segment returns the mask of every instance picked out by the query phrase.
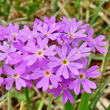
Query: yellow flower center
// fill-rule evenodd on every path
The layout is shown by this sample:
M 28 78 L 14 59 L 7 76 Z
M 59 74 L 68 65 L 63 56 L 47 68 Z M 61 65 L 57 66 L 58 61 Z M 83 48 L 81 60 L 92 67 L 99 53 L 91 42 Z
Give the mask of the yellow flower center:
M 19 77 L 19 74 L 13 74 L 14 79 L 15 78 Z
M 69 64 L 68 63 L 68 60 L 66 59 L 65 59 L 61 62 L 65 65 Z
M 31 36 L 30 34 L 29 38 L 33 37 Z
M 92 38 L 92 41 L 95 45 L 95 42 Z
M 69 33 L 70 36 L 74 36 L 74 34 L 73 33 Z
M 81 80 L 85 77 L 83 73 L 79 75 L 79 79 L 81 79 Z
M 76 53 L 77 54 L 79 54 L 78 50 Z
M 44 33 L 48 36 L 50 34 L 48 33 Z
M 38 56 L 41 56 L 43 54 L 42 50 L 39 50 L 37 53 Z
M 62 43 L 64 44 L 65 42 L 63 39 Z
M 16 36 L 17 34 L 18 33 L 13 33 L 11 34 Z
M 64 90 L 65 89 L 67 88 L 64 87 L 59 87 Z
M 49 71 L 45 71 L 45 76 L 48 76 L 49 77 L 51 73 Z

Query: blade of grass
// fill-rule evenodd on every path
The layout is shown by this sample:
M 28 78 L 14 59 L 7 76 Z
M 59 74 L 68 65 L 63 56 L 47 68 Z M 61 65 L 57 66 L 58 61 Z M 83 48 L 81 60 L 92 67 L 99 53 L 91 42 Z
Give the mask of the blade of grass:
M 101 90 L 106 87 L 106 86 L 110 80 L 110 78 L 108 78 L 104 83 L 98 90 L 92 100 L 88 106 L 88 110 L 90 110 L 91 107 L 94 103 Z
M 48 107 L 47 105 L 47 110 L 51 110 L 51 106 L 53 97 L 53 93 L 51 93 L 49 100 Z
M 47 92 L 46 90 L 43 94 L 42 100 L 39 106 L 38 110 L 42 110 L 42 109 L 44 102 L 44 101 L 46 97 Z
M 110 50 L 110 44 L 109 46 L 110 42 L 109 40 L 108 48 L 108 52 L 106 53 L 103 61 L 103 66 L 102 64 L 103 69 L 101 74 L 101 78 L 100 81 L 104 80 L 103 79 L 103 75 L 105 71 L 106 63 L 108 59 Z
M 104 57 L 98 56 L 93 56 L 93 58 L 91 59 L 96 60 L 103 60 Z
M 11 110 L 11 88 L 8 92 L 8 110 Z
M 78 110 L 88 110 L 87 107 L 88 107 L 88 103 L 92 94 L 88 94 L 85 92 L 84 92 L 81 98 L 81 99 Z
M 55 14 L 57 10 L 57 9 L 58 5 L 57 7 L 58 0 L 53 0 L 53 13 Z
M 88 69 L 89 68 L 94 55 L 94 53 L 90 53 L 92 54 L 89 56 L 88 64 L 86 69 Z
M 0 8 L 2 6 L 2 0 L 0 0 Z M 0 17 L 2 13 L 1 10 L 1 8 L 0 10 Z
M 69 107 L 69 110 L 71 110 L 71 104 L 69 100 L 65 103 L 67 104 L 64 104 L 63 110 L 68 110 Z
M 105 110 L 110 110 L 110 104 L 107 109 Z
M 100 35 L 106 31 L 110 28 L 110 25 L 107 25 L 109 26 L 106 26 L 106 28 L 104 28 L 101 32 L 100 31 L 98 35 Z
M 90 23 L 91 25 L 94 24 L 94 23 L 96 20 L 98 16 L 98 14 L 106 0 L 100 0 L 100 3 L 97 9 L 95 14 L 92 19 Z
M 8 12 L 8 7 L 7 0 L 4 0 L 3 6 L 4 10 L 4 13 L 3 11 L 5 21 L 7 21 L 8 14 L 7 16 Z
M 26 100 L 27 110 L 30 110 L 29 107 L 30 109 L 29 98 L 28 88 L 26 88 L 28 87 L 24 88 L 24 92 L 26 97 Z
M 98 96 L 95 100 L 93 106 L 91 110 L 95 110 L 96 105 L 103 93 L 107 85 L 110 80 L 110 77 L 107 81 L 106 85 L 105 85 L 100 93 L 99 95 L 98 93 Z
M 78 0 L 78 20 L 80 20 L 80 15 L 81 17 L 80 12 L 80 0 Z

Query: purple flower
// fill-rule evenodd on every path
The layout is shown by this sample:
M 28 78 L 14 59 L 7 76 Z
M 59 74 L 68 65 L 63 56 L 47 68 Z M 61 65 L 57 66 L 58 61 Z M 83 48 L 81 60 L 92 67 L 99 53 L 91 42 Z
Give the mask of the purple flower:
M 73 97 L 69 91 L 70 90 L 68 86 L 67 88 L 69 80 L 65 80 L 63 81 L 62 81 L 61 85 L 58 85 L 58 87 L 50 90 L 49 89 L 47 93 L 50 93 L 54 92 L 53 96 L 56 97 L 58 97 L 61 93 L 62 91 L 63 93 L 63 97 L 62 101 L 64 105 L 67 101 L 69 99 L 72 104 L 74 100 Z M 67 84 L 62 84 L 66 82 L 67 82 Z
M 100 53 L 104 54 L 105 52 L 109 52 L 107 50 L 101 47 L 102 46 L 108 45 L 106 44 L 108 43 L 102 40 L 105 38 L 103 35 L 100 35 L 94 39 L 93 38 L 93 30 L 92 26 L 89 30 L 88 28 L 87 31 L 88 37 L 87 37 L 82 40 L 88 41 L 89 48 L 90 46 L 93 52 L 95 52 L 95 47 Z
M 86 29 L 82 29 L 78 31 L 76 30 L 78 29 L 77 26 L 72 26 L 74 27 L 67 25 L 65 27 L 65 24 L 62 28 L 63 31 L 65 31 L 63 32 L 67 34 L 70 39 L 79 38 L 86 37 L 86 34 L 83 33 L 87 30 Z M 77 31 L 77 32 L 76 33 L 76 31 Z
M 67 46 L 65 45 L 63 45 L 61 49 L 58 47 L 55 48 L 56 52 L 60 58 L 55 57 L 53 56 L 48 58 L 52 61 L 47 65 L 50 67 L 55 67 L 59 66 L 59 68 L 56 73 L 56 75 L 61 76 L 62 74 L 64 78 L 67 79 L 69 78 L 69 72 L 70 70 L 73 74 L 78 75 L 79 73 L 78 69 L 84 67 L 79 63 L 72 62 L 80 58 L 80 55 L 76 54 L 77 50 L 76 48 L 72 49 L 69 53 L 67 57 Z
M 77 50 L 76 54 L 80 54 L 81 58 L 83 58 L 90 55 L 90 53 L 87 53 L 92 49 L 88 47 L 87 46 L 87 42 L 84 42 L 84 44 L 83 42 L 79 48 L 78 45 L 76 46 Z M 72 41 L 73 47 L 76 47 L 74 45 L 76 41 L 76 39 L 73 43 Z M 79 43 L 80 42 L 76 43 L 79 44 Z
M 17 24 L 14 25 L 10 23 L 6 30 L 7 31 L 5 36 L 3 36 L 9 40 L 9 41 L 13 41 L 18 39 L 19 37 L 18 31 L 19 29 L 19 25 Z
M 83 22 L 82 22 L 82 20 L 78 21 L 78 22 L 76 22 L 76 18 L 72 18 L 71 22 L 69 22 L 69 20 L 64 15 L 63 18 L 61 18 L 62 21 L 61 21 L 64 26 L 66 24 L 66 25 L 69 25 L 73 27 L 73 26 L 76 26 L 78 29 L 82 29 L 85 28 L 89 26 L 89 24 L 82 25 Z M 82 25 L 82 26 L 81 25 Z
M 54 16 L 50 16 L 52 17 L 49 19 L 45 16 L 44 18 L 44 22 L 51 26 L 51 25 L 55 23 L 56 19 Z
M 9 56 L 13 58 L 13 60 L 12 58 L 9 62 L 9 64 L 15 65 L 13 64 L 21 63 L 19 62 L 23 61 L 24 57 L 28 54 L 24 49 L 23 46 L 24 48 L 24 43 L 20 40 L 17 41 L 19 42 L 14 42 L 13 45 L 18 51 L 19 49 L 19 53 L 15 52 L 11 52 L 10 51 Z
M 56 54 L 56 52 L 54 52 L 54 50 L 56 46 L 55 45 L 49 46 L 51 47 L 46 48 L 47 46 L 48 40 L 49 39 L 45 38 L 42 40 L 43 39 L 39 37 L 37 38 L 38 48 L 33 42 L 29 42 L 27 46 L 24 47 L 24 48 L 26 51 L 31 53 L 31 55 L 29 55 L 25 56 L 24 60 L 28 61 L 27 64 L 29 66 L 35 63 L 37 59 L 38 60 L 42 60 L 43 58 L 47 58 L 44 56 L 52 56 Z
M 82 20 L 81 20 L 77 22 L 76 23 L 76 18 L 72 18 L 71 22 L 69 22 L 69 21 L 64 15 L 62 19 L 61 17 L 61 19 L 64 25 L 67 24 L 73 27 L 73 26 L 80 27 L 78 26 L 82 25 Z
M 41 66 L 41 69 L 36 69 L 30 77 L 30 78 L 35 80 L 38 79 L 39 80 L 36 85 L 37 88 L 41 88 L 42 86 L 42 91 L 46 91 L 48 89 L 49 85 L 50 82 L 54 88 L 55 86 L 55 88 L 58 87 L 58 81 L 60 81 L 60 78 L 54 74 L 54 73 L 53 69 L 46 67 L 47 64 L 44 64 L 46 65 L 42 68 Z
M 4 26 L 0 25 L 0 41 L 3 41 L 4 40 L 5 30 L 6 30 Z
M 68 35 L 67 35 L 63 33 L 61 35 L 60 33 L 57 39 L 58 44 L 62 45 L 66 45 L 65 44 L 67 45 L 70 44 L 71 41 L 70 40 L 68 37 Z
M 96 87 L 96 84 L 88 79 L 86 78 L 94 78 L 98 77 L 101 73 L 95 70 L 99 67 L 97 66 L 93 66 L 88 69 L 89 70 L 84 71 L 84 67 L 83 69 L 79 70 L 80 73 L 78 73 L 80 74 L 75 76 L 76 79 L 71 83 L 70 83 L 69 87 L 72 91 L 72 88 L 77 96 L 80 92 L 80 86 L 82 83 L 82 86 L 85 92 L 90 93 L 91 93 L 90 87 L 92 89 L 96 89 L 97 85 Z M 86 67 L 85 64 L 86 64 L 88 63 L 84 63 L 84 66 L 85 67 Z
M 24 25 L 22 30 L 19 31 L 19 34 L 23 37 L 20 37 L 20 41 L 21 40 L 24 42 L 28 41 L 29 39 L 29 41 L 34 39 L 35 38 L 39 35 L 36 31 L 31 31 L 28 26 Z
M 0 50 L 5 53 L 0 53 L 0 61 L 5 60 L 5 64 L 8 64 L 11 59 L 12 59 L 9 55 L 10 52 L 15 52 L 16 50 L 11 43 L 11 48 L 9 50 L 9 46 L 5 40 L 3 43 L 3 47 L 1 44 L 0 46 Z
M 59 28 L 59 26 L 56 26 L 56 23 L 52 24 L 50 27 L 45 23 L 44 22 L 43 27 L 39 27 L 38 31 L 39 30 L 41 32 L 42 36 L 48 37 L 49 39 L 53 40 L 57 39 L 57 38 L 59 34 L 60 33 L 54 31 L 57 31 Z
M 3 69 L 3 74 L 10 76 L 6 78 L 5 77 L 3 84 L 6 84 L 6 90 L 9 90 L 12 86 L 15 80 L 16 89 L 19 90 L 22 88 L 20 87 L 26 87 L 26 82 L 22 79 L 26 77 L 26 74 L 23 74 L 26 68 L 26 64 L 27 63 L 23 62 L 18 66 L 17 67 L 15 66 L 14 65 L 15 69 L 14 70 L 8 65 L 4 64 L 6 65 L 4 65 L 5 69 Z

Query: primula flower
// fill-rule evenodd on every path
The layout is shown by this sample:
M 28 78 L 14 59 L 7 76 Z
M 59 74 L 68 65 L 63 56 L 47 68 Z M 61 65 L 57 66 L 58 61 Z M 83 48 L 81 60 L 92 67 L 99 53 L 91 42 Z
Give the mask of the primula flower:
M 73 74 L 78 75 L 79 73 L 78 69 L 84 67 L 79 63 L 72 62 L 80 58 L 80 55 L 76 54 L 77 50 L 76 48 L 71 50 L 68 55 L 67 57 L 67 46 L 65 45 L 63 45 L 61 49 L 58 47 L 55 48 L 56 52 L 60 58 L 55 57 L 53 56 L 48 58 L 52 61 L 47 65 L 50 67 L 55 67 L 59 66 L 59 68 L 56 73 L 56 75 L 61 76 L 62 74 L 64 78 L 67 79 L 69 78 L 69 72 L 70 70 Z
M 25 51 L 23 47 L 24 47 L 24 43 L 20 40 L 17 41 L 19 42 L 14 42 L 13 45 L 17 50 L 19 50 L 20 53 L 12 52 L 9 53 L 9 56 L 13 58 L 13 60 L 12 58 L 9 62 L 9 64 L 15 65 L 13 64 L 21 63 L 19 62 L 23 61 L 24 57 L 29 53 Z
M 70 39 L 79 38 L 86 37 L 86 34 L 83 33 L 87 30 L 86 29 L 82 29 L 78 31 L 76 30 L 78 29 L 77 26 L 71 27 L 73 26 L 70 26 L 66 25 L 68 26 L 63 26 L 62 29 L 64 32 L 65 33 L 67 34 Z M 76 31 L 77 31 L 77 32 L 76 33 Z
M 13 43 L 13 41 L 18 39 L 19 37 L 18 31 L 19 29 L 19 25 L 17 24 L 14 25 L 10 23 L 6 30 L 6 35 L 4 37 L 8 39 L 8 41 L 12 41 Z
M 1 44 L 0 46 L 0 50 L 5 53 L 0 53 L 0 61 L 5 60 L 5 64 L 8 64 L 11 59 L 12 59 L 9 55 L 10 52 L 15 52 L 16 50 L 11 43 L 11 48 L 9 50 L 9 46 L 5 40 L 3 43 L 3 47 Z
M 0 25 L 0 41 L 3 41 L 4 40 L 5 30 L 6 30 L 4 26 Z
M 31 31 L 28 26 L 24 25 L 22 30 L 19 31 L 19 34 L 23 37 L 20 37 L 20 41 L 21 40 L 24 42 L 32 40 L 38 36 L 38 33 L 35 31 Z
M 58 97 L 61 93 L 62 92 L 63 92 L 63 96 L 62 101 L 64 105 L 67 101 L 69 99 L 72 104 L 74 100 L 73 97 L 69 91 L 70 90 L 68 86 L 67 88 L 68 85 L 68 82 L 70 82 L 70 80 L 63 80 L 61 83 L 61 85 L 58 85 L 58 87 L 47 91 L 47 93 L 51 93 L 54 92 L 53 96 L 56 97 Z M 64 84 L 63 85 L 63 83 L 64 83 Z
M 9 66 L 11 65 L 6 65 L 5 63 L 4 68 L 6 69 L 3 69 L 3 74 L 10 76 L 6 78 L 5 77 L 3 84 L 6 84 L 6 90 L 9 90 L 12 86 L 15 80 L 16 88 L 18 90 L 22 89 L 20 88 L 22 87 L 26 87 L 26 82 L 22 79 L 25 78 L 26 78 L 26 74 L 22 74 L 25 72 L 26 66 L 26 62 L 22 62 L 19 66 L 16 67 L 17 66 L 13 66 L 16 68 L 14 70 Z M 27 79 L 29 79 L 28 77 Z
M 54 45 L 53 45 L 46 49 L 48 41 L 47 37 L 46 39 L 45 37 L 42 41 L 42 38 L 38 37 L 37 39 L 38 47 L 32 42 L 29 42 L 28 45 L 23 48 L 26 50 L 26 51 L 31 53 L 31 55 L 29 55 L 25 56 L 24 60 L 28 61 L 27 64 L 29 66 L 35 63 L 37 59 L 38 60 L 42 60 L 43 58 L 47 58 L 44 56 L 52 56 L 56 54 L 56 52 L 54 52 L 54 50 L 56 46 Z
M 60 33 L 57 39 L 58 44 L 62 45 L 66 45 L 65 44 L 67 45 L 70 44 L 71 41 L 70 40 L 68 37 L 68 35 L 67 35 L 63 33 L 61 35 Z
M 46 65 L 43 67 L 40 68 L 42 69 L 36 69 L 30 77 L 30 78 L 36 80 L 34 79 L 38 79 L 39 80 L 36 85 L 37 88 L 41 88 L 42 86 L 42 91 L 46 91 L 48 89 L 49 85 L 49 84 L 53 84 L 51 85 L 56 88 L 57 86 L 58 88 L 58 81 L 60 81 L 60 78 L 58 76 L 54 75 L 54 72 L 52 68 L 48 68 Z
M 77 96 L 80 92 L 80 87 L 82 83 L 82 86 L 85 92 L 90 93 L 91 93 L 90 87 L 92 89 L 96 89 L 97 88 L 96 84 L 92 81 L 91 81 L 88 79 L 86 78 L 95 78 L 99 76 L 100 76 L 101 73 L 95 70 L 99 67 L 97 66 L 93 66 L 88 69 L 89 70 L 84 71 L 85 67 L 86 69 L 87 63 L 88 62 L 85 63 L 84 61 L 86 60 L 83 60 L 84 64 L 82 65 L 84 65 L 82 70 L 81 68 L 79 71 L 79 75 L 77 75 L 74 77 L 75 79 L 72 83 L 71 82 L 69 86 L 72 91 L 72 88 Z
M 88 37 L 84 38 L 85 41 L 89 41 L 88 42 L 89 47 L 91 47 L 92 51 L 95 52 L 95 47 L 100 53 L 104 54 L 105 52 L 109 52 L 107 50 L 101 47 L 102 46 L 108 45 L 106 44 L 108 43 L 102 40 L 105 38 L 103 35 L 100 35 L 94 39 L 93 38 L 93 30 L 92 26 L 89 30 L 87 27 L 87 31 Z
M 64 15 L 63 18 L 60 19 L 62 20 L 61 23 L 62 21 L 64 25 L 67 24 L 65 25 L 69 25 L 73 27 L 73 26 L 80 27 L 78 26 L 82 25 L 82 20 L 78 21 L 79 22 L 76 22 L 76 18 L 72 18 L 71 22 L 69 22 L 69 21 Z
M 4 80 L 1 76 L 0 79 L 0 87 L 3 82 Z M 0 68 L 0 75 L 2 72 L 2 68 Z
M 74 41 L 73 43 L 72 41 L 73 47 L 76 47 L 77 49 L 77 50 L 76 54 L 80 54 L 81 58 L 83 58 L 90 55 L 90 53 L 87 53 L 92 49 L 88 47 L 87 46 L 87 42 L 82 43 L 80 47 L 77 46 L 79 45 L 75 46 L 74 45 L 76 41 Z M 79 44 L 79 43 L 80 42 L 76 43 Z
M 50 27 L 45 23 L 44 22 L 43 27 L 39 27 L 39 29 L 38 29 L 41 33 L 41 35 L 50 39 L 53 40 L 57 39 L 57 38 L 59 34 L 60 33 L 54 31 L 57 31 L 59 28 L 59 26 L 56 26 L 56 23 L 52 24 Z
M 44 22 L 48 24 L 50 26 L 55 23 L 56 19 L 54 16 L 50 16 L 52 17 L 49 19 L 45 16 L 43 20 L 44 20 Z
M 73 92 L 77 95 L 82 92 L 81 89 L 83 88 L 85 92 L 90 93 L 91 93 L 91 89 L 96 89 L 96 84 L 87 78 L 95 78 L 99 76 L 100 74 L 101 73 L 95 70 L 99 67 L 97 66 L 93 66 L 86 70 L 88 61 L 86 57 L 90 55 L 90 51 L 91 49 L 94 53 L 95 51 L 95 47 L 101 53 L 107 52 L 107 50 L 101 47 L 107 45 L 107 42 L 103 41 L 104 37 L 103 35 L 99 35 L 99 36 L 93 39 L 93 28 L 88 29 L 89 25 L 89 24 L 82 25 L 82 20 L 81 20 L 77 22 L 75 18 L 74 18 L 70 21 L 65 17 L 63 17 L 61 22 L 56 23 L 56 19 L 53 15 L 49 20 L 47 17 L 44 17 L 44 22 L 36 18 L 35 17 L 35 21 L 33 25 L 33 29 L 31 29 L 26 25 L 23 26 L 23 29 L 19 29 L 19 24 L 14 24 L 16 25 L 10 24 L 6 29 L 5 27 L 0 25 L 0 59 L 4 64 L 4 69 L 0 68 L 0 74 L 3 73 L 4 80 L 1 76 L 0 79 L 0 87 L 2 83 L 3 84 L 6 85 L 6 90 L 9 90 L 12 86 L 15 81 L 15 86 L 17 90 L 19 90 L 23 87 L 27 87 L 31 89 L 33 80 L 36 82 L 36 88 L 42 88 L 42 92 L 48 90 L 50 84 L 51 85 L 55 87 L 47 92 L 48 93 L 54 92 L 54 97 L 56 97 L 63 93 L 63 98 L 62 100 L 64 104 L 66 103 L 68 99 L 69 99 L 72 104 L 74 99 L 70 92 L 71 91 L 75 91 Z

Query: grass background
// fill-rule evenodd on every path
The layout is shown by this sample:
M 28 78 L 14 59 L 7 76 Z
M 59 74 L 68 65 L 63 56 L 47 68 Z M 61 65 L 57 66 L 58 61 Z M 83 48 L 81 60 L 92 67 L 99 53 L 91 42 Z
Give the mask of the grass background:
M 78 20 L 83 20 L 83 23 L 90 23 L 91 25 L 94 29 L 94 37 L 96 37 L 101 34 L 105 34 L 105 39 L 106 41 L 110 42 L 110 0 L 0 0 L 0 24 L 6 27 L 10 24 L 8 23 L 19 24 L 21 29 L 24 24 L 25 24 L 32 28 L 35 17 L 43 21 L 43 17 L 46 16 L 49 18 L 52 16 L 55 16 L 57 21 L 61 21 L 60 20 L 61 17 L 66 16 L 70 21 L 72 17 L 73 18 L 76 18 L 78 22 Z M 77 97 L 75 103 L 71 106 L 75 108 L 72 110 L 78 110 L 78 106 L 80 110 L 85 110 L 85 108 L 88 110 L 106 110 L 110 110 L 109 103 L 110 105 L 110 85 L 109 81 L 110 69 L 110 47 L 109 43 L 108 44 L 105 48 L 109 50 L 108 54 L 102 55 L 97 52 L 89 57 L 89 62 L 88 67 L 95 64 L 100 66 L 99 71 L 103 74 L 98 78 L 94 80 L 97 83 L 98 89 L 94 91 L 92 95 L 87 95 L 89 94 L 84 93 L 81 99 L 81 94 Z M 20 107 L 21 100 L 22 101 L 26 102 L 26 98 L 24 94 L 23 95 L 23 90 L 19 91 L 16 91 L 13 87 L 11 91 L 9 91 L 5 91 L 3 84 L 0 89 L 0 110 L 7 110 L 8 96 L 9 93 L 11 92 L 12 101 L 11 104 L 12 106 L 12 110 L 18 110 Z M 43 92 L 42 94 L 41 90 L 37 90 L 35 86 L 33 84 L 32 89 L 27 90 L 29 91 L 30 109 L 32 110 L 36 110 L 39 106 L 41 104 L 42 100 Z M 63 110 L 62 100 L 61 97 L 57 97 L 59 98 L 53 98 L 53 101 L 51 107 L 52 110 Z M 46 110 L 49 100 L 49 96 L 48 94 L 45 98 L 43 105 L 43 110 Z M 70 107 L 69 101 L 65 106 Z M 24 109 L 22 110 L 26 110 L 26 106 L 24 102 Z M 80 101 L 82 100 L 87 100 L 85 101 Z

